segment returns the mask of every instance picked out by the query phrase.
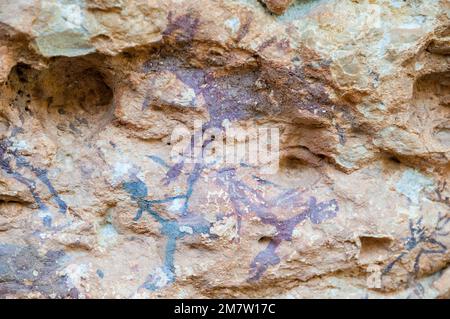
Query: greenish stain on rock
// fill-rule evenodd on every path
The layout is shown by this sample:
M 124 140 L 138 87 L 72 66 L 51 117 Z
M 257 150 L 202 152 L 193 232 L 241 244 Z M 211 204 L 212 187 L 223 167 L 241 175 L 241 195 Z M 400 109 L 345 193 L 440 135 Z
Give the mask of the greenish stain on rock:
M 352 169 L 357 168 L 359 163 L 362 161 L 370 159 L 371 154 L 364 145 L 353 145 L 348 147 L 339 147 L 339 149 L 343 151 L 336 159 L 336 162 L 340 165 L 348 169 Z
M 33 30 L 36 35 L 35 44 L 39 52 L 43 55 L 48 57 L 57 56 L 66 56 L 70 57 L 83 55 L 94 52 L 95 48 L 90 43 L 90 34 L 84 8 L 84 1 L 80 0 L 76 1 L 62 0 L 49 2 L 45 0 L 42 4 L 42 9 L 37 21 L 34 25 Z
M 412 169 L 409 169 L 404 172 L 399 180 L 396 185 L 396 190 L 410 199 L 413 204 L 417 205 L 419 202 L 419 197 L 422 190 L 433 185 L 433 181 L 429 178 L 418 172 Z

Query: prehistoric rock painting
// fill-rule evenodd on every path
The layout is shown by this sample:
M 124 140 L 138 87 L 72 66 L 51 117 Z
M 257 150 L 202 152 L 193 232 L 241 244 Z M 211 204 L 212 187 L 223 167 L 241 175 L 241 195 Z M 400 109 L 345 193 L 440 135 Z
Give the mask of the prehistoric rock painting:
M 7 139 L 3 139 L 0 143 L 0 165 L 2 170 L 13 178 L 27 187 L 32 195 L 39 209 L 46 211 L 48 208 L 39 195 L 36 190 L 36 182 L 39 181 L 45 185 L 52 197 L 53 201 L 57 204 L 60 213 L 66 213 L 67 209 L 67 205 L 60 197 L 47 176 L 47 171 L 38 167 L 33 166 L 28 160 L 19 154 L 17 150 L 11 148 L 12 143 Z M 33 175 L 35 179 L 26 177 L 19 171 L 22 169 L 28 170 Z
M 69 290 L 66 284 L 66 278 L 58 276 L 57 272 L 58 268 L 58 263 L 64 256 L 64 251 L 49 251 L 44 255 L 40 255 L 34 246 L 24 246 L 8 244 L 0 244 L 0 295 L 19 295 L 36 290 L 48 295 L 54 294 L 54 297 L 63 298 L 69 296 Z
M 148 196 L 147 186 L 141 180 L 137 179 L 136 181 L 125 182 L 123 187 L 130 195 L 132 200 L 136 201 L 139 206 L 139 209 L 134 219 L 139 220 L 144 212 L 148 213 L 153 218 L 161 225 L 161 232 L 166 238 L 166 244 L 164 264 L 163 268 L 169 283 L 173 282 L 175 279 L 174 256 L 176 248 L 176 244 L 177 240 L 182 238 L 187 235 L 208 233 L 209 227 L 200 217 L 195 220 L 195 216 L 191 214 L 190 218 L 183 217 L 178 220 L 167 219 L 160 216 L 153 206 L 155 204 L 171 202 L 178 199 L 184 199 L 186 209 L 187 211 L 188 195 L 175 196 L 161 199 L 151 200 L 144 199 Z M 142 285 L 148 289 L 153 290 L 157 288 L 150 280 Z M 182 227 L 188 227 L 189 231 L 183 229 Z
M 258 192 L 236 178 L 235 169 L 226 169 L 218 172 L 219 181 L 225 188 L 233 205 L 238 222 L 238 234 L 240 231 L 240 225 L 243 214 L 243 207 L 256 213 L 263 223 L 275 226 L 277 233 L 269 242 L 267 247 L 257 255 L 250 265 L 251 269 L 251 275 L 250 280 L 258 280 L 268 267 L 279 263 L 280 259 L 276 252 L 279 245 L 284 241 L 291 241 L 294 228 L 303 221 L 308 219 L 315 224 L 319 224 L 328 219 L 335 217 L 338 211 L 338 205 L 336 200 L 332 200 L 324 202 L 318 203 L 316 198 L 312 196 L 305 202 L 299 192 L 293 189 L 285 191 L 280 195 L 275 198 L 268 201 L 263 198 Z M 270 211 L 275 207 L 289 209 L 301 212 L 296 215 L 286 220 L 281 220 Z
M 244 210 L 255 212 L 263 224 L 273 225 L 276 229 L 276 234 L 269 242 L 267 247 L 262 251 L 258 253 L 250 265 L 250 274 L 249 281 L 259 280 L 268 267 L 278 264 L 280 259 L 276 251 L 279 245 L 284 241 L 291 241 L 294 228 L 303 221 L 308 219 L 314 224 L 320 224 L 328 219 L 336 217 L 339 208 L 336 199 L 319 203 L 313 195 L 304 202 L 303 195 L 293 188 L 285 191 L 279 196 L 268 201 L 263 198 L 259 192 L 238 179 L 236 175 L 236 168 L 224 168 L 214 173 L 218 184 L 222 186 L 233 206 L 237 222 L 238 237 L 241 231 L 241 220 L 245 214 Z M 184 194 L 151 200 L 147 199 L 150 194 L 145 183 L 137 177 L 123 183 L 124 190 L 129 194 L 131 199 L 138 204 L 139 208 L 134 218 L 135 222 L 141 219 L 144 213 L 148 213 L 151 217 L 161 225 L 160 232 L 166 239 L 166 244 L 163 270 L 168 279 L 168 284 L 175 281 L 175 271 L 174 258 L 177 240 L 180 240 L 187 236 L 199 234 L 209 234 L 210 224 L 202 218 L 200 213 L 194 213 L 189 208 L 189 201 L 195 189 L 195 183 L 208 165 L 199 163 L 194 165 L 187 178 L 187 189 Z M 171 219 L 165 218 L 160 215 L 155 207 L 156 204 L 171 203 L 180 199 L 183 203 L 178 215 Z M 151 155 L 150 159 L 168 170 L 165 179 L 167 185 L 182 172 L 178 164 L 171 166 L 159 157 Z M 274 207 L 297 210 L 298 214 L 286 220 L 281 220 L 271 212 Z M 158 288 L 152 281 L 152 277 L 142 286 L 150 290 L 154 290 Z M 171 175 L 175 166 L 178 171 L 176 176 Z M 256 177 L 260 181 L 269 182 Z
M 144 213 L 147 213 L 160 224 L 162 235 L 166 237 L 166 245 L 163 270 L 167 277 L 168 283 L 172 283 L 175 279 L 174 256 L 176 248 L 176 241 L 186 236 L 198 234 L 209 234 L 209 223 L 199 215 L 194 214 L 188 210 L 189 206 L 189 200 L 193 192 L 195 182 L 199 176 L 199 172 L 189 175 L 186 194 L 151 200 L 146 199 L 149 195 L 147 185 L 136 176 L 134 180 L 128 181 L 123 183 L 123 187 L 130 196 L 132 200 L 138 204 L 139 208 L 133 220 L 138 221 Z M 180 217 L 175 217 L 175 219 L 169 219 L 161 216 L 154 207 L 155 204 L 170 203 L 177 200 L 183 200 L 183 204 L 180 213 Z M 153 156 L 148 157 L 164 167 L 169 167 L 160 157 Z M 149 290 L 154 290 L 158 288 L 151 282 L 152 278 L 142 285 Z
M 449 235 L 450 231 L 448 227 L 450 221 L 450 217 L 446 217 L 440 213 L 438 215 L 436 224 L 430 232 L 422 223 L 424 217 L 420 217 L 417 221 L 409 220 L 409 229 L 410 235 L 404 239 L 403 246 L 405 251 L 400 254 L 383 269 L 383 274 L 389 273 L 397 263 L 401 262 L 403 258 L 409 255 L 414 255 L 413 271 L 417 274 L 420 270 L 420 264 L 421 258 L 425 255 L 445 254 L 447 251 L 447 246 L 439 240 Z
M 447 3 L 441 0 L 413 1 L 268 0 L 250 1 L 223 0 L 79 1 L 0 1 L 0 298 L 275 298 L 450 298 L 450 190 L 449 185 L 450 123 L 449 21 Z M 263 172 L 264 163 L 245 158 L 227 162 L 228 152 L 210 162 L 209 152 L 233 135 L 229 128 L 258 133 L 233 137 L 236 144 L 250 148 L 260 130 L 275 129 L 278 171 Z M 181 153 L 176 147 L 180 141 L 173 135 L 180 126 L 189 132 Z M 199 150 L 200 162 L 184 156 Z

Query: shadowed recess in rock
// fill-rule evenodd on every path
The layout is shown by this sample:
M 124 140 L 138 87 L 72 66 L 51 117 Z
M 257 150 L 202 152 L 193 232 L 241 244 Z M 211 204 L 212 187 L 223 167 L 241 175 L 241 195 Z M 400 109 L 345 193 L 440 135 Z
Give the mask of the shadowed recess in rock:
M 69 296 L 69 289 L 66 283 L 66 277 L 56 274 L 60 267 L 59 263 L 64 255 L 64 251 L 49 251 L 43 255 L 38 252 L 33 246 L 21 246 L 10 244 L 0 244 L 0 297 L 7 296 L 24 294 L 30 292 L 37 292 L 48 299 L 51 294 L 55 297 L 63 298 Z
M 235 169 L 227 169 L 219 172 L 219 183 L 225 186 L 230 197 L 238 222 L 238 234 L 240 231 L 242 216 L 245 214 L 244 209 L 255 212 L 264 224 L 273 225 L 276 229 L 276 235 L 270 239 L 267 247 L 257 255 L 250 265 L 251 271 L 251 276 L 248 281 L 259 280 L 264 272 L 271 266 L 278 264 L 281 260 L 275 251 L 283 241 L 291 241 L 294 228 L 301 222 L 308 219 L 315 224 L 319 224 L 331 218 L 335 218 L 339 209 L 336 199 L 318 203 L 316 198 L 312 196 L 305 203 L 301 196 L 301 194 L 294 189 L 290 189 L 271 200 L 266 200 L 254 189 L 237 179 Z M 280 220 L 277 216 L 272 213 L 272 209 L 280 207 L 301 212 L 296 215 L 285 220 Z
M 415 221 L 410 219 L 409 224 L 409 236 L 405 238 L 403 243 L 404 251 L 401 253 L 383 269 L 382 274 L 385 275 L 389 273 L 397 263 L 398 263 L 405 257 L 412 254 L 416 257 L 414 257 L 413 272 L 417 275 L 420 271 L 420 262 L 423 255 L 445 254 L 447 251 L 447 246 L 442 243 L 439 239 L 449 235 L 450 234 L 450 230 L 445 230 L 450 221 L 450 217 L 447 217 L 438 213 L 437 221 L 434 227 L 431 231 L 427 230 L 425 226 L 422 225 L 423 217 L 421 217 Z
M 339 208 L 336 199 L 318 203 L 316 198 L 312 196 L 305 202 L 302 198 L 302 193 L 294 189 L 283 190 L 282 194 L 270 200 L 265 200 L 259 192 L 238 179 L 234 168 L 225 168 L 217 172 L 217 183 L 222 186 L 228 195 L 233 207 L 237 222 L 237 230 L 240 235 L 242 218 L 245 214 L 244 208 L 256 213 L 263 223 L 274 226 L 277 231 L 276 235 L 271 239 L 267 247 L 257 255 L 251 264 L 251 276 L 248 281 L 259 280 L 269 266 L 278 264 L 281 260 L 276 251 L 282 241 L 291 241 L 294 228 L 301 222 L 308 219 L 316 225 L 336 216 Z M 153 200 L 147 200 L 148 190 L 144 182 L 137 178 L 122 184 L 124 188 L 139 207 L 134 220 L 139 220 L 144 212 L 148 212 L 162 227 L 161 232 L 167 239 L 165 255 L 164 271 L 170 283 L 174 281 L 174 255 L 176 247 L 176 240 L 183 237 L 187 234 L 179 230 L 180 222 L 166 219 L 160 216 L 154 208 L 155 204 L 171 202 L 180 199 L 184 201 L 181 211 L 181 218 L 194 215 L 188 208 L 190 198 L 194 191 L 194 185 L 207 165 L 197 162 L 187 176 L 187 189 L 184 194 Z M 273 209 L 278 207 L 299 211 L 295 216 L 282 220 L 272 213 Z M 209 226 L 196 224 L 188 224 L 193 230 L 193 234 L 209 233 Z M 155 155 L 147 156 L 156 163 L 166 168 L 172 169 L 164 160 Z M 156 290 L 155 284 L 147 283 L 145 287 L 151 290 Z M 274 184 L 256 177 L 266 185 Z

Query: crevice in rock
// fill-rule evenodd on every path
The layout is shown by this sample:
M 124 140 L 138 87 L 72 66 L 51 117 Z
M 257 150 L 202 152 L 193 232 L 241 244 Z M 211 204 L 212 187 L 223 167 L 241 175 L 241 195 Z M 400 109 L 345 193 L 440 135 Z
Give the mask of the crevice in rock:
M 360 249 L 358 258 L 360 262 L 365 264 L 374 263 L 386 260 L 389 256 L 391 247 L 393 242 L 392 238 L 379 236 L 371 236 L 368 235 L 359 237 Z

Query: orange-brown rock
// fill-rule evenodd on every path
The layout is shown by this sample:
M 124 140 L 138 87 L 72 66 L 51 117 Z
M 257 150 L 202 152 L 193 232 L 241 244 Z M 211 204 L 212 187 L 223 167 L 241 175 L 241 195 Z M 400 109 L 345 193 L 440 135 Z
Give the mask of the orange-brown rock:
M 233 298 L 237 297 L 328 298 L 449 298 L 450 226 L 449 160 L 450 156 L 450 77 L 448 47 L 449 28 L 448 5 L 444 0 L 411 1 L 327 1 L 143 0 L 20 0 L 0 2 L 0 298 Z

